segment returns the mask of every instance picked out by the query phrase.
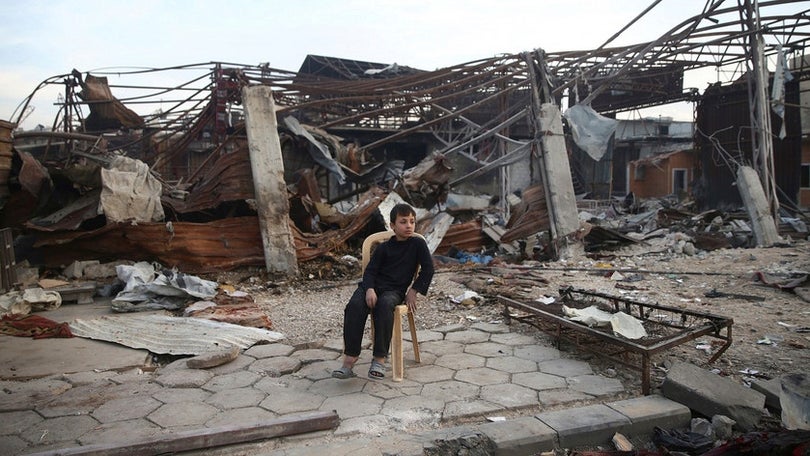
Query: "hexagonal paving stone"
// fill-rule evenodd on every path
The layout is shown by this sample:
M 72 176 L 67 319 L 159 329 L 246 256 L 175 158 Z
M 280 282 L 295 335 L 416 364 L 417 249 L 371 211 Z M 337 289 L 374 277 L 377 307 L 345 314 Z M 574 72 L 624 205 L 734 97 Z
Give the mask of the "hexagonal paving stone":
M 386 400 L 382 407 L 381 414 L 391 417 L 399 421 L 401 426 L 406 427 L 411 424 L 419 423 L 422 424 L 433 422 L 438 423 L 445 405 L 444 401 L 438 399 L 419 396 L 410 396 Z
M 223 390 L 215 393 L 204 402 L 223 410 L 235 409 L 256 406 L 266 398 L 266 393 L 250 387 L 242 387 L 233 389 Z
M 43 421 L 43 418 L 38 414 L 30 410 L 24 410 L 26 411 L 5 412 L 0 414 L 0 435 L 6 435 L 18 433 Z
M 571 377 L 567 379 L 569 388 L 573 390 L 596 396 L 608 395 L 623 392 L 624 388 L 620 380 L 612 378 L 603 377 L 598 375 L 583 375 L 581 376 Z
M 488 385 L 501 384 L 509 381 L 509 374 L 494 369 L 482 367 L 483 368 L 477 368 L 461 370 L 456 373 L 455 378 L 457 380 L 481 386 Z
M 495 413 L 502 410 L 502 406 L 481 400 L 466 400 L 462 401 L 447 402 L 442 417 L 445 420 L 450 420 L 459 418 L 474 417 L 479 417 L 486 414 Z
M 89 371 L 87 372 L 81 372 L 65 374 L 62 376 L 62 380 L 68 382 L 75 387 L 76 386 L 90 385 L 91 384 L 108 382 L 113 377 L 117 377 L 123 374 L 113 371 Z
M 287 356 L 291 354 L 295 351 L 294 347 L 289 345 L 277 343 L 270 343 L 272 344 L 254 345 L 244 352 L 246 354 L 255 358 L 260 359 L 279 356 Z
M 548 347 L 537 345 L 531 345 L 529 346 L 516 347 L 514 351 L 514 356 L 515 356 L 537 362 L 540 362 L 560 358 L 560 351 L 552 347 Z
M 456 324 L 451 324 L 433 328 L 432 331 L 440 332 L 446 335 L 447 333 L 464 331 L 467 328 L 463 324 L 455 323 Z
M 532 345 L 538 342 L 535 337 L 514 332 L 498 334 L 492 334 L 489 341 L 511 346 Z
M 444 334 L 440 332 L 436 331 L 428 330 L 417 330 L 417 341 L 421 343 L 424 342 L 439 341 L 444 339 Z M 403 339 L 410 342 L 411 340 L 409 331 L 403 333 Z
M 378 414 L 384 401 L 381 398 L 371 397 L 361 393 L 355 393 L 334 397 L 327 397 L 319 409 L 327 411 L 332 410 L 336 410 L 341 420 L 351 418 L 362 416 L 369 416 Z
M 513 383 L 531 388 L 537 391 L 552 389 L 562 388 L 566 387 L 567 384 L 565 379 L 558 376 L 537 372 L 530 372 L 526 373 L 513 374 L 512 379 Z
M 442 366 L 452 369 L 457 370 L 481 367 L 485 366 L 485 358 L 477 355 L 464 353 L 458 354 L 450 354 L 441 356 L 437 359 L 435 365 Z
M 556 375 L 562 377 L 571 377 L 581 375 L 588 375 L 594 373 L 591 367 L 587 362 L 571 359 L 560 358 L 560 359 L 549 360 L 538 363 L 538 370 L 545 373 Z
M 213 377 L 210 381 L 203 385 L 202 388 L 214 392 L 223 390 L 249 386 L 258 381 L 262 377 L 256 373 L 247 371 L 240 371 L 232 373 Z
M 216 408 L 207 404 L 195 402 L 176 402 L 178 403 L 165 404 L 147 416 L 149 420 L 165 428 L 187 426 L 202 425 L 218 413 Z
M 305 349 L 303 350 L 299 350 L 290 355 L 293 358 L 299 359 L 304 363 L 309 363 L 319 361 L 335 360 L 342 355 L 339 353 L 325 349 Z
M 440 366 L 425 366 L 410 369 L 406 369 L 404 376 L 407 379 L 421 383 L 428 383 L 448 380 L 452 379 L 455 372 L 453 370 Z
M 593 396 L 567 388 L 563 389 L 551 390 L 546 390 L 538 392 L 538 399 L 541 404 L 547 406 L 555 406 L 571 402 L 589 400 L 595 398 Z
M 455 353 L 462 353 L 464 349 L 464 345 L 458 342 L 436 341 L 434 342 L 428 342 L 420 343 L 420 352 L 425 354 L 425 352 L 434 354 L 438 356 Z
M 221 427 L 227 427 L 237 425 L 250 425 L 269 421 L 277 417 L 277 415 L 259 407 L 247 407 L 228 410 L 219 413 L 204 424 L 207 428 Z
M 333 370 L 340 366 L 340 363 L 333 361 L 323 361 L 315 362 L 302 366 L 295 372 L 296 376 L 300 376 L 315 381 L 330 378 Z
M 271 358 L 265 358 L 257 360 L 248 367 L 250 371 L 264 374 L 275 377 L 290 374 L 297 371 L 301 367 L 302 363 L 300 359 L 288 357 L 273 357 Z
M 328 397 L 337 396 L 355 393 L 362 391 L 365 385 L 368 381 L 364 378 L 360 377 L 358 372 L 358 377 L 347 379 L 343 379 L 329 378 L 315 382 L 309 386 L 308 391 Z M 357 372 L 357 366 L 355 366 L 355 372 Z
M 467 353 L 488 357 L 500 357 L 513 355 L 513 347 L 493 342 L 484 342 L 482 343 L 477 343 L 468 345 L 464 348 L 464 352 Z
M 97 384 L 77 387 L 63 393 L 40 408 L 35 410 L 47 418 L 59 416 L 64 416 L 82 414 L 88 414 L 93 410 L 108 401 L 116 399 L 136 396 L 143 397 L 150 396 L 163 388 L 155 383 L 143 381 L 118 385 L 111 383 L 101 385 Z
M 0 381 L 0 389 L 5 392 L 0 397 L 0 411 L 12 411 L 23 410 L 37 406 L 56 398 L 58 399 L 64 393 L 75 388 L 68 382 L 51 378 L 42 378 L 28 381 Z
M 287 391 L 283 394 L 271 394 L 263 401 L 259 405 L 263 408 L 275 413 L 282 415 L 291 413 L 317 410 L 326 398 L 320 394 L 291 390 L 293 391 Z
M 466 330 L 464 331 L 454 332 L 446 334 L 445 339 L 447 341 L 451 341 L 466 344 L 485 342 L 489 340 L 490 334 L 486 332 L 474 330 Z
M 120 444 L 126 441 L 132 442 L 153 439 L 160 436 L 165 433 L 160 427 L 142 418 L 129 420 L 107 423 L 97 427 L 78 438 L 82 445 Z
M 499 385 L 490 385 L 482 387 L 481 395 L 481 399 L 493 403 L 501 405 L 508 408 L 515 408 L 538 405 L 538 396 L 536 391 L 519 385 L 511 384 L 503 384 Z
M 204 370 L 179 369 L 175 368 L 158 375 L 155 381 L 162 386 L 173 388 L 196 388 L 201 386 L 208 382 L 215 374 Z
M 486 367 L 487 367 L 509 373 L 532 372 L 537 370 L 537 363 L 533 361 L 511 356 L 504 356 L 506 357 L 490 358 L 486 359 Z
M 58 442 L 63 442 L 76 440 L 81 436 L 90 431 L 99 425 L 98 421 L 87 415 L 81 415 L 79 416 L 64 416 L 45 420 L 27 429 L 20 434 L 21 437 L 31 443 L 39 445 L 45 445 Z
M 362 391 L 366 394 L 384 399 L 387 399 L 397 397 L 401 397 L 406 395 L 403 390 L 410 387 L 419 386 L 421 390 L 421 385 L 411 381 L 404 379 L 404 381 L 395 383 L 391 382 L 381 382 L 373 381 L 365 382 L 365 385 Z
M 305 391 L 314 383 L 313 381 L 305 378 L 296 378 L 292 376 L 286 376 L 282 377 L 264 377 L 252 386 L 254 388 L 269 394 L 283 394 L 284 391 L 292 390 Z
M 452 380 L 447 381 L 438 382 L 425 385 L 422 389 L 421 395 L 425 397 L 433 397 L 441 399 L 445 401 L 451 401 L 468 400 L 476 398 L 480 391 L 480 387 L 469 383 Z
M 510 328 L 508 325 L 501 323 L 495 323 L 479 322 L 472 325 L 471 324 L 471 328 L 481 331 L 483 331 L 491 334 L 506 333 L 510 332 Z
M 111 400 L 98 407 L 92 412 L 92 416 L 102 423 L 108 423 L 143 418 L 163 404 L 161 402 L 151 397 L 135 396 Z
M 196 388 L 166 388 L 153 394 L 152 397 L 163 403 L 187 402 L 196 401 L 202 402 L 212 394 L 212 393 Z

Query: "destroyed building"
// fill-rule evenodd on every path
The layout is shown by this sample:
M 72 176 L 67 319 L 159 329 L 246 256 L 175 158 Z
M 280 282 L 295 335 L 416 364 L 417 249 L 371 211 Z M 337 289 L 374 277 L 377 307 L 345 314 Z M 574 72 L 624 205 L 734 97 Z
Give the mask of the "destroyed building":
M 763 41 L 777 36 L 781 47 L 769 43 L 758 50 L 744 29 L 752 27 L 752 11 L 718 4 L 651 41 L 637 45 L 570 52 L 533 51 L 485 58 L 427 72 L 404 65 L 308 55 L 296 73 L 263 65 L 195 64 L 153 70 L 156 81 L 179 70 L 196 76 L 171 88 L 126 84 L 126 72 L 113 85 L 104 74 L 73 71 L 42 82 L 66 86 L 64 103 L 52 130 L 11 131 L 37 92 L 25 100 L 19 115 L 4 130 L 15 152 L 5 155 L 1 222 L 13 231 L 18 256 L 35 264 L 56 266 L 83 259 L 153 260 L 194 273 L 267 263 L 267 239 L 290 236 L 291 243 L 274 246 L 301 262 L 332 252 L 366 232 L 383 227 L 377 208 L 391 193 L 423 210 L 420 229 L 434 239 L 434 251 L 445 254 L 452 246 L 476 252 L 545 232 L 556 247 L 578 230 L 575 193 L 609 201 L 622 198 L 631 190 L 629 168 L 638 169 L 675 159 L 676 155 L 645 157 L 647 145 L 617 135 L 615 122 L 589 143 L 583 139 L 619 112 L 685 100 L 698 101 L 697 170 L 676 164 L 664 169 L 677 180 L 656 193 L 699 190 L 704 207 L 740 203 L 729 180 L 769 133 L 763 133 L 752 142 L 736 141 L 732 152 L 722 136 L 745 130 L 749 112 L 728 100 L 752 98 L 739 88 L 757 86 L 770 93 L 762 60 L 790 54 L 792 79 L 784 82 L 784 138 L 774 142 L 775 167 L 776 186 L 765 184 L 771 210 L 781 203 L 797 208 L 804 184 L 800 122 L 800 84 L 810 73 L 803 63 L 807 33 L 790 33 L 808 26 L 807 14 L 786 17 L 763 7 L 754 35 Z M 245 90 L 263 86 L 270 94 L 280 153 L 283 190 L 273 189 L 270 216 L 257 201 L 256 163 L 251 160 L 251 129 L 274 128 L 249 122 Z M 684 85 L 684 71 L 719 66 L 745 68 L 737 85 L 709 88 L 704 95 Z M 677 137 L 669 124 L 657 122 L 654 137 Z M 738 158 L 733 164 L 716 160 L 721 149 Z M 741 114 L 730 131 L 730 110 Z M 559 110 L 564 99 L 569 104 L 563 120 Z M 672 153 L 671 145 L 649 154 Z M 584 164 L 583 151 L 594 163 Z

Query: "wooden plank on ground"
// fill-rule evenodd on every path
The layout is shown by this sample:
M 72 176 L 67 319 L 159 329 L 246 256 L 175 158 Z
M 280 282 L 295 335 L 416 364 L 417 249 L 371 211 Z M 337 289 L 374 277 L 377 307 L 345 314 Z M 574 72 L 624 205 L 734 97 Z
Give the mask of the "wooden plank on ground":
M 336 428 L 339 424 L 339 417 L 335 411 L 315 411 L 290 416 L 286 416 L 255 424 L 240 426 L 227 426 L 187 431 L 147 440 L 125 443 L 84 446 L 38 453 L 31 456 L 124 456 L 170 454 L 177 452 L 203 449 L 299 434 Z

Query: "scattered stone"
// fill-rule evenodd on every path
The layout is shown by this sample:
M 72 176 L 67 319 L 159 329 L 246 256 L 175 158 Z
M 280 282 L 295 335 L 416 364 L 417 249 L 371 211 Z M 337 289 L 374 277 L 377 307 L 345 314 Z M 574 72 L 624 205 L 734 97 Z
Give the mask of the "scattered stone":
M 714 433 L 717 439 L 726 440 L 732 437 L 733 433 L 732 432 L 733 427 L 736 422 L 732 419 L 724 415 L 716 415 L 712 417 L 711 423 Z
M 430 444 L 424 446 L 424 456 L 462 455 L 473 456 L 486 456 L 494 454 L 496 449 L 492 440 L 484 434 L 480 433 L 472 433 L 453 439 L 439 440 L 435 440 Z
M 86 266 L 83 271 L 83 277 L 86 279 L 95 280 L 113 277 L 117 277 L 116 266 L 124 264 L 132 264 L 131 262 L 122 260 L 108 263 L 98 264 L 90 264 Z
M 92 260 L 88 261 L 75 261 L 64 269 L 63 272 L 64 276 L 70 279 L 81 279 L 84 273 L 84 269 L 88 266 L 93 265 L 98 265 L 100 262 L 97 260 Z
M 715 432 L 710 421 L 704 418 L 693 418 L 690 424 L 690 428 L 691 432 L 705 436 L 715 440 Z
M 219 366 L 230 362 L 234 360 L 239 356 L 240 350 L 236 345 L 232 347 L 201 354 L 188 359 L 186 362 L 187 367 L 193 369 L 204 369 Z

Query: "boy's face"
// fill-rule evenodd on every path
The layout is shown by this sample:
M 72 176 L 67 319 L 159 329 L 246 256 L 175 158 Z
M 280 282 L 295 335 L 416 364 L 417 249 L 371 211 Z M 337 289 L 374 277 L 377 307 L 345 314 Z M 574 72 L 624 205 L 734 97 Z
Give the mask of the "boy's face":
M 414 232 L 415 224 L 415 220 L 414 216 L 410 215 L 397 215 L 394 223 L 392 227 L 396 237 L 399 240 L 404 240 L 412 236 Z

